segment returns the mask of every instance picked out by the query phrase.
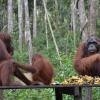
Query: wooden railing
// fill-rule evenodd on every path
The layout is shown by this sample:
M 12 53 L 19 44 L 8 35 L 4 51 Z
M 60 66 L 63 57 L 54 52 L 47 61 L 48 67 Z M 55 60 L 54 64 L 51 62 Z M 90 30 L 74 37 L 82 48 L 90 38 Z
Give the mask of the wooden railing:
M 33 86 L 0 86 L 0 89 L 3 89 L 1 90 L 6 89 L 31 89 L 42 88 L 40 89 L 45 88 L 51 88 L 55 89 L 55 100 L 63 100 L 63 98 L 62 94 L 66 94 L 74 96 L 74 100 L 82 100 L 82 88 L 84 88 L 85 86 L 85 88 L 100 87 L 100 85 L 80 85 L 82 86 L 78 85 L 72 85 L 68 86 L 64 85 L 44 85 L 42 86 L 37 85 Z

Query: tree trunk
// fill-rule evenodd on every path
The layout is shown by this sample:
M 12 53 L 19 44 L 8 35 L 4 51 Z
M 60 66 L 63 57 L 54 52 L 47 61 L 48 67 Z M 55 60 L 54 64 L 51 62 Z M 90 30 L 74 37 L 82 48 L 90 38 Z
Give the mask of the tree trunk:
M 22 43 L 23 31 L 22 32 L 23 26 L 23 0 L 18 0 L 18 20 L 19 32 L 19 49 L 22 50 Z
M 49 46 L 48 48 L 48 36 L 47 23 L 47 17 L 45 12 L 45 19 L 44 17 L 45 21 L 45 26 L 46 38 L 46 43 L 47 47 L 46 45 L 48 51 Z
M 55 9 L 58 10 L 58 1 L 56 0 L 54 0 L 55 4 Z
M 8 33 L 12 33 L 13 31 L 13 11 L 12 0 L 8 0 Z
M 89 21 L 89 34 L 91 35 L 95 35 L 96 33 L 96 0 L 88 0 L 89 4 L 88 3 L 89 7 L 89 13 L 88 17 Z
M 71 3 L 71 16 L 72 28 L 74 36 L 74 48 L 76 48 L 76 21 L 75 23 L 76 17 L 76 5 L 75 0 L 72 0 Z
M 80 29 L 82 40 L 82 41 L 86 41 L 88 37 L 88 33 L 87 22 L 87 18 L 85 13 L 84 0 L 78 0 L 78 8 L 80 21 Z
M 37 11 L 36 6 L 37 8 L 36 4 L 36 0 L 32 0 L 34 1 L 34 3 L 33 16 L 33 37 L 36 37 L 37 33 Z
M 30 30 L 29 17 L 29 13 L 28 4 L 28 0 L 24 0 L 24 4 L 25 12 L 25 38 L 27 45 L 29 57 L 29 61 L 31 64 L 32 54 L 33 54 L 32 51 L 32 44 Z

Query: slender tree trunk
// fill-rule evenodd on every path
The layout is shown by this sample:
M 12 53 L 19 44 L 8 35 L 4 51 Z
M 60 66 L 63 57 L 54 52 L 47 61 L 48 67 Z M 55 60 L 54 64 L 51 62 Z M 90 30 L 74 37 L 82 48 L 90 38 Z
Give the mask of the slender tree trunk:
M 12 0 L 8 0 L 8 33 L 12 33 L 13 31 L 13 6 L 12 5 L 13 1 Z
M 48 49 L 48 35 L 47 24 L 48 26 L 47 21 L 47 17 L 45 12 L 45 19 L 44 17 L 45 21 L 45 29 L 46 35 L 46 39 L 47 51 Z M 47 0 L 45 2 L 47 5 Z
M 80 21 L 80 31 L 82 36 L 80 37 L 82 37 L 82 41 L 86 41 L 88 37 L 88 33 L 87 22 L 87 18 L 85 13 L 84 0 L 78 0 L 78 8 Z
M 75 0 L 72 0 L 71 3 L 71 17 L 73 30 L 74 38 L 74 48 L 76 48 L 76 21 L 75 23 L 76 17 L 76 5 Z
M 19 49 L 22 50 L 22 43 L 23 31 L 22 32 L 23 26 L 23 0 L 18 0 L 18 20 L 19 32 Z
M 24 4 L 25 12 L 25 38 L 27 45 L 29 57 L 29 61 L 31 64 L 32 54 L 33 54 L 32 51 L 32 46 L 31 35 L 30 30 L 29 17 L 29 13 L 28 4 L 28 0 L 24 0 Z
M 7 28 L 7 17 L 8 19 L 7 15 L 7 11 L 6 6 L 8 5 L 5 4 L 3 11 L 2 17 L 3 23 L 2 25 L 3 27 L 1 31 L 3 32 L 7 32 L 8 31 Z M 1 3 L 1 5 L 2 5 L 2 4 Z M 0 24 L 1 24 L 1 23 L 0 22 Z
M 89 4 L 88 3 L 89 7 L 89 13 L 88 17 L 89 21 L 89 34 L 91 35 L 95 35 L 96 33 L 96 0 L 88 0 Z
M 55 9 L 58 10 L 58 1 L 56 0 L 54 0 L 55 4 Z
M 61 58 L 60 56 L 58 47 L 56 41 L 53 30 L 52 29 L 51 23 L 49 18 L 48 13 L 46 6 L 45 0 L 43 0 L 44 9 L 47 17 L 47 19 L 50 29 L 53 40 L 56 50 L 58 56 L 59 62 L 60 60 L 60 65 L 62 65 Z
M 56 30 L 58 30 L 58 26 L 60 25 L 57 25 L 61 22 L 59 22 L 59 18 L 58 11 L 59 13 L 58 6 L 58 0 L 54 0 L 55 4 L 54 2 L 55 6 L 55 16 L 56 20 L 55 18 L 56 24 L 54 21 L 54 23 Z
M 48 36 L 47 23 L 47 17 L 45 12 L 45 19 L 44 17 L 45 21 L 45 26 L 46 38 L 47 50 L 48 48 Z
M 36 6 L 37 8 L 36 4 L 36 0 L 32 0 L 34 1 L 34 3 L 33 16 L 33 37 L 36 37 L 37 33 L 37 10 Z

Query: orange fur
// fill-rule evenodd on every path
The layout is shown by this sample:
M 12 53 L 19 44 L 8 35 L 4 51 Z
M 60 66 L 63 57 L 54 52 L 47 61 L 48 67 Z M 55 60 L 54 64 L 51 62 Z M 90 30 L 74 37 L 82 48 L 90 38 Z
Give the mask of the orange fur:
M 16 62 L 15 63 L 16 66 L 25 70 L 32 73 L 32 78 L 33 84 L 32 82 L 33 86 L 35 84 L 42 84 L 40 83 L 48 85 L 51 83 L 53 76 L 54 72 L 53 74 L 53 66 L 48 59 L 39 54 L 35 54 L 34 56 L 33 54 L 32 61 L 32 65 L 30 64 L 20 64 Z
M 33 77 L 33 81 L 43 82 L 43 83 L 47 85 L 51 83 L 53 76 L 53 66 L 50 62 L 50 61 L 45 58 L 41 55 L 39 54 L 37 54 L 33 56 L 32 61 L 32 67 L 36 69 L 37 71 L 37 73 L 35 74 L 33 74 L 32 79 Z
M 85 43 L 81 43 L 78 49 L 74 59 L 74 66 L 76 70 L 79 74 L 86 75 L 84 74 L 91 75 L 91 68 L 93 71 L 94 66 L 93 66 L 96 62 L 100 61 L 100 54 L 96 53 L 98 54 L 94 54 L 90 56 L 86 56 L 88 55 L 85 56 L 84 48 L 85 50 Z M 94 73 L 96 73 L 95 71 Z M 100 67 L 100 66 L 99 65 L 99 67 Z

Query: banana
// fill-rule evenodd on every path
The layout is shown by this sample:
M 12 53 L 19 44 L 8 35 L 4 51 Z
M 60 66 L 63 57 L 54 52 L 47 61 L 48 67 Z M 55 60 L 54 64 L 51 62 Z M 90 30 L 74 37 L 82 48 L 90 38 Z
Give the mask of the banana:
M 82 85 L 87 84 L 91 85 L 96 84 L 100 84 L 100 77 L 93 77 L 85 75 L 86 76 L 73 76 L 71 77 L 72 78 L 66 79 L 61 83 L 64 85 Z

